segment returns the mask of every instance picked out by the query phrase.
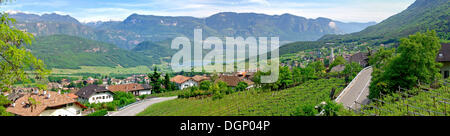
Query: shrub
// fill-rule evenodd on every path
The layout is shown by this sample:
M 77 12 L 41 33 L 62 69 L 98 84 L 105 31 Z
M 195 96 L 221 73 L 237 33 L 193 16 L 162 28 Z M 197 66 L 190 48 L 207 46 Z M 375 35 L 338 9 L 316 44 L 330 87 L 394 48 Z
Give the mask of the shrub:
M 245 82 L 241 82 L 243 81 L 239 82 L 236 88 L 237 91 L 244 91 L 248 86 L 249 85 Z
M 204 81 L 202 81 L 199 86 L 200 86 L 199 89 L 204 90 L 209 90 L 209 89 L 212 84 L 212 82 L 208 80 Z
M 89 114 L 86 116 L 105 116 L 107 114 L 107 110 L 105 109 L 101 110 L 99 110 Z
M 304 104 L 306 105 L 302 105 L 298 107 L 296 112 L 292 115 L 297 116 L 316 116 L 318 114 L 318 110 L 316 108 L 315 110 L 315 105 L 309 104 Z
M 339 111 L 344 108 L 343 107 L 342 105 L 330 100 L 328 101 L 327 101 L 325 105 L 322 105 L 321 110 L 322 108 L 324 112 L 324 116 L 338 116 Z

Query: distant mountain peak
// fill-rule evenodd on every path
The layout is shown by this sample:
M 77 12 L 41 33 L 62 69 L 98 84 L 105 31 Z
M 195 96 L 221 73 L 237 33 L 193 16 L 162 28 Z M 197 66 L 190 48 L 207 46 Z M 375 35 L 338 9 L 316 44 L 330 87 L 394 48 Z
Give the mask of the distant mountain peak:
M 46 13 L 41 15 L 37 14 L 24 12 L 18 11 L 12 11 L 10 12 L 14 14 L 9 15 L 13 18 L 14 18 L 19 21 L 36 22 L 54 22 L 69 23 L 73 23 L 80 24 L 80 22 L 76 19 L 72 17 L 69 15 L 63 15 L 56 13 Z

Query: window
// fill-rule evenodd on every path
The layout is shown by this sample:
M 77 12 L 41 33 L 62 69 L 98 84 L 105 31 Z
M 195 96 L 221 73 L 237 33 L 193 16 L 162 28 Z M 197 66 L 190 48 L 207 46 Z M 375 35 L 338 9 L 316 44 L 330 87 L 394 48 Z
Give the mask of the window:
M 444 71 L 444 78 L 448 78 L 449 76 L 449 71 Z
M 102 96 L 102 99 L 105 99 L 105 96 Z

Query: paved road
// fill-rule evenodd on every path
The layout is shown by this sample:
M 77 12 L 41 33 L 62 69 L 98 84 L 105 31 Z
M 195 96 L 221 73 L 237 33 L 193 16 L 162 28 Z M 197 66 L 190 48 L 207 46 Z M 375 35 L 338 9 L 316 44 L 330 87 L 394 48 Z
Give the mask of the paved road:
M 368 97 L 369 93 L 369 86 L 372 78 L 371 74 L 374 70 L 371 68 L 367 68 L 363 70 L 362 70 L 356 78 L 344 89 L 340 95 L 341 96 L 336 99 L 336 102 L 341 103 L 346 107 L 352 109 L 358 109 L 362 106 L 359 104 L 367 104 L 369 101 Z M 354 102 L 356 101 L 357 103 Z
M 139 103 L 126 108 L 119 111 L 114 112 L 109 114 L 109 116 L 134 116 L 139 113 L 143 111 L 148 107 L 153 104 L 158 103 L 165 101 L 172 100 L 177 98 L 177 96 L 173 97 L 163 97 L 155 98 L 144 100 L 144 102 Z

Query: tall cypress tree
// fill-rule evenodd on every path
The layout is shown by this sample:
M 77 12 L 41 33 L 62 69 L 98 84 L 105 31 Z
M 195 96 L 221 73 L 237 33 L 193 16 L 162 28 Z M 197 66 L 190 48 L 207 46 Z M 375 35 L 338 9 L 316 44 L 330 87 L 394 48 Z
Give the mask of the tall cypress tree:
M 160 76 L 161 78 L 161 74 L 157 72 L 157 68 L 155 66 L 154 68 L 154 72 L 149 74 L 148 75 L 151 80 L 150 86 L 151 84 L 154 93 L 161 93 L 162 89 L 161 91 L 161 81 Z

